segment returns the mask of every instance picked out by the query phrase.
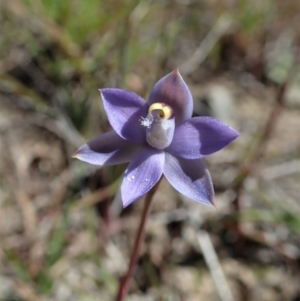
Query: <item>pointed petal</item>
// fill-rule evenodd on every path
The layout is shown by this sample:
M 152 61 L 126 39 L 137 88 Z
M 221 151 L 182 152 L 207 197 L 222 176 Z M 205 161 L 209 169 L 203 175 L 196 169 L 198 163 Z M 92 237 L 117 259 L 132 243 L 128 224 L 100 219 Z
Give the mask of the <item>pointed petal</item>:
M 195 117 L 186 121 L 178 127 L 177 127 L 171 144 L 168 148 L 167 151 L 176 156 L 177 156 L 189 159 L 196 159 L 216 152 L 223 148 L 239 136 L 239 133 L 229 126 L 214 118 L 210 117 Z
M 190 91 L 188 87 L 179 73 L 178 69 L 175 70 L 158 81 L 155 85 L 152 91 L 148 101 L 149 105 L 156 103 L 164 103 L 170 106 L 174 110 L 175 116 L 176 125 L 180 125 L 183 121 L 192 117 L 193 109 L 193 99 Z
M 208 205 L 213 205 L 214 192 L 210 174 L 200 159 L 193 160 L 189 160 L 181 158 L 177 158 L 167 153 L 166 154 L 165 165 L 163 173 L 172 186 L 178 191 L 182 194 L 191 199 Z
M 95 139 L 85 144 L 78 149 L 72 157 L 76 158 L 85 162 L 96 165 L 113 165 L 122 163 L 129 162 L 136 153 L 141 147 L 119 137 L 115 132 L 111 131 L 102 135 Z
M 153 148 L 148 147 L 141 150 L 131 162 L 125 172 L 124 178 L 121 187 L 121 196 L 123 204 L 123 208 L 127 206 L 138 199 L 145 194 L 157 183 L 160 178 L 162 174 L 165 158 L 164 152 Z
M 144 143 L 146 140 L 145 127 L 141 125 L 140 118 L 142 117 L 146 117 L 148 112 L 148 104 L 140 97 L 134 93 L 119 89 L 113 89 L 110 88 L 106 89 L 101 89 L 100 91 L 102 98 L 104 107 L 109 121 L 111 125 L 117 134 L 126 140 L 128 140 L 137 143 Z

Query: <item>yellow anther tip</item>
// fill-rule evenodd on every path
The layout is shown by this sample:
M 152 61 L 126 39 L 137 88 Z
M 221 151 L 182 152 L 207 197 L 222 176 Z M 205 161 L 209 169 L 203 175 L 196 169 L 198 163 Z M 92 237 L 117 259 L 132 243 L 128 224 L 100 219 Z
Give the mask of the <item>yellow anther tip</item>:
M 152 112 L 155 110 L 159 110 L 162 112 L 158 115 L 163 119 L 167 119 L 166 120 L 170 119 L 173 115 L 173 111 L 171 107 L 163 103 L 155 103 L 150 106 L 148 111 L 149 115 L 152 115 Z
M 149 108 L 148 113 L 150 114 L 155 110 L 163 110 L 163 103 L 153 103 Z

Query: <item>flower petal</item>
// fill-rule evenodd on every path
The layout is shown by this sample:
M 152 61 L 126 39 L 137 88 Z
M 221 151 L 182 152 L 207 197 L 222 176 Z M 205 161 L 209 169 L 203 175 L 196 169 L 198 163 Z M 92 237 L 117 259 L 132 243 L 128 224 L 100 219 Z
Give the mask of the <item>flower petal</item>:
M 72 157 L 76 158 L 85 162 L 96 165 L 113 165 L 122 163 L 129 162 L 136 153 L 141 147 L 121 138 L 113 131 L 111 131 L 102 135 L 95 139 L 85 144 L 78 149 Z
M 121 187 L 121 196 L 124 208 L 132 203 L 148 192 L 158 181 L 162 174 L 165 158 L 164 152 L 153 148 L 148 147 L 141 150 L 131 162 L 125 172 L 124 178 Z
M 119 89 L 107 88 L 109 89 L 101 89 L 100 91 L 102 98 L 104 107 L 109 121 L 111 125 L 117 134 L 123 138 L 130 141 L 138 143 L 144 143 L 146 140 L 145 127 L 141 125 L 140 118 L 142 117 L 146 117 L 148 112 L 148 104 L 140 97 L 135 93 Z
M 164 103 L 170 106 L 174 110 L 175 116 L 176 125 L 180 125 L 183 121 L 192 117 L 193 109 L 193 99 L 190 91 L 188 87 L 181 76 L 177 68 L 175 70 L 158 81 L 155 85 L 150 95 L 148 103 L 150 105 L 154 103 Z
M 166 159 L 164 170 L 163 173 L 172 186 L 178 191 L 182 194 L 191 199 L 208 205 L 213 205 L 214 192 L 210 174 L 203 163 L 200 159 L 193 160 L 189 160 L 181 158 L 177 158 L 167 153 L 165 153 Z
M 176 156 L 177 156 L 189 159 L 196 159 L 213 153 L 218 151 L 227 145 L 239 136 L 239 133 L 229 126 L 214 118 L 210 117 L 195 117 L 186 121 L 175 129 L 175 133 L 171 144 L 168 148 L 167 151 Z

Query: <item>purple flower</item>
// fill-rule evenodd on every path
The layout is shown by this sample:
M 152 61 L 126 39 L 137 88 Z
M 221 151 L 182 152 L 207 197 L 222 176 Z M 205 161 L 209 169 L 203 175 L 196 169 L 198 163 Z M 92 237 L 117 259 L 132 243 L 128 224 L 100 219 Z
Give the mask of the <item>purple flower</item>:
M 191 199 L 209 205 L 213 204 L 214 191 L 209 171 L 202 162 L 201 158 L 218 151 L 239 136 L 238 132 L 214 118 L 208 117 L 192 117 L 193 107 L 193 100 L 189 89 L 176 68 L 175 70 L 157 82 L 153 89 L 147 102 L 134 93 L 119 89 L 109 88 L 100 90 L 105 110 L 113 130 L 81 146 L 73 156 L 83 161 L 97 165 L 113 165 L 127 162 L 131 162 L 125 172 L 121 188 L 121 196 L 124 208 L 148 192 L 158 181 L 163 174 L 171 185 L 182 194 Z

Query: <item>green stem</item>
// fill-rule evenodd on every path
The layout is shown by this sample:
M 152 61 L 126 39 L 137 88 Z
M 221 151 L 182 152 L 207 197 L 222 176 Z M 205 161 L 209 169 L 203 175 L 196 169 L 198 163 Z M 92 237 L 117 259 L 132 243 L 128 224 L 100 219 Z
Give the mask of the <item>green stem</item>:
M 129 280 L 131 279 L 139 257 L 142 244 L 144 240 L 145 232 L 145 227 L 148 215 L 149 215 L 151 208 L 153 197 L 156 191 L 160 181 L 146 194 L 145 202 L 137 234 L 135 240 L 133 252 L 131 256 L 130 262 L 126 274 L 122 277 L 120 281 L 118 293 L 116 297 L 115 301 L 121 301 L 127 296 Z

